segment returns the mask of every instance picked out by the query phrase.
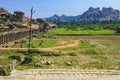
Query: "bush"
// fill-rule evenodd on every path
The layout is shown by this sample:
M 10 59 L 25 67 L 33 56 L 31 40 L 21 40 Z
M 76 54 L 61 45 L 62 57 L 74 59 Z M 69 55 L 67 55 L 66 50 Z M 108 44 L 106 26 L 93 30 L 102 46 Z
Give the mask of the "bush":
M 34 57 L 33 56 L 33 52 L 30 50 L 23 52 L 24 55 L 30 58 Z

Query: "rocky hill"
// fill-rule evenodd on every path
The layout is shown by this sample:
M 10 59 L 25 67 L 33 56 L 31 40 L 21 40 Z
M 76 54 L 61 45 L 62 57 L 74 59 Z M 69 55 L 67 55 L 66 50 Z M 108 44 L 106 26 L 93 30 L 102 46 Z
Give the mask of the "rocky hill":
M 0 13 L 8 13 L 8 11 L 3 8 L 0 7 Z
M 14 30 L 25 29 L 29 29 L 31 24 L 31 28 L 34 29 L 38 29 L 42 32 L 46 32 L 50 29 L 58 27 L 54 24 L 49 22 L 48 23 L 45 19 L 39 18 L 35 19 L 31 19 L 25 16 L 25 13 L 22 11 L 14 11 L 14 13 L 13 14 L 9 13 L 6 9 L 0 7 L 0 32 L 4 32 L 7 31 L 12 30 L 16 31 Z
M 73 16 L 68 16 L 64 15 L 60 16 L 56 15 L 52 16 L 53 17 L 45 18 L 49 21 L 54 21 L 52 20 L 56 21 L 55 20 L 67 21 L 71 21 L 76 20 L 81 21 L 96 20 L 101 20 L 99 21 L 108 20 L 120 20 L 120 11 L 112 8 L 113 7 L 107 7 L 109 8 L 104 7 L 100 10 L 99 6 L 98 8 L 96 8 L 90 7 L 89 9 L 82 14 L 81 15 Z

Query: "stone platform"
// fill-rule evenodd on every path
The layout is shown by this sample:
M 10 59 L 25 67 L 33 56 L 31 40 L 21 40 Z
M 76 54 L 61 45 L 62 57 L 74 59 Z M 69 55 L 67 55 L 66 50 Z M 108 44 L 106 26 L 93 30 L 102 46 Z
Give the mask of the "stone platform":
M 120 80 L 120 71 L 112 70 L 86 70 L 70 69 L 32 69 L 28 70 L 14 70 L 12 71 L 10 76 L 8 76 L 0 77 L 0 80 Z

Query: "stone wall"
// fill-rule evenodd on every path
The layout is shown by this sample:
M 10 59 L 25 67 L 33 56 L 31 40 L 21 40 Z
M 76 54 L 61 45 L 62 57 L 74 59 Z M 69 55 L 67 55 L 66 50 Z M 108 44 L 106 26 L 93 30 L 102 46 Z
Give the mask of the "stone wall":
M 0 45 L 3 45 L 8 43 L 11 42 L 24 38 L 28 36 L 29 36 L 29 29 L 25 29 L 27 30 L 16 31 L 6 32 L 0 34 Z M 32 32 L 32 34 L 36 34 L 40 31 L 37 29 L 33 29 Z

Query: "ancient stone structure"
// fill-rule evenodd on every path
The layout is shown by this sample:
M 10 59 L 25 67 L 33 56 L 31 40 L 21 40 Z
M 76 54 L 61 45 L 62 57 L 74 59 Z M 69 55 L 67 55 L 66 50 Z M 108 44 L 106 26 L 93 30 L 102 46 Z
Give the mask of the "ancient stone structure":
M 6 26 L 4 26 L 4 27 L 0 25 L 0 32 L 4 32 L 9 30 L 10 29 Z
M 116 28 L 116 32 L 119 33 L 120 33 L 120 28 Z
M 43 28 L 43 32 L 48 32 L 49 27 L 49 23 L 47 22 L 45 22 Z
M 46 22 L 47 21 L 43 18 L 38 18 L 37 21 L 41 24 Z
M 0 13 L 4 12 L 7 13 L 9 12 L 3 8 L 0 7 Z
M 0 18 L 5 18 L 9 15 L 7 13 L 0 13 Z
M 0 18 L 5 18 L 8 14 L 7 15 L 8 11 L 2 8 L 0 8 Z
M 24 12 L 20 11 L 14 11 L 14 15 L 17 19 L 22 20 L 23 16 L 24 16 Z
M 8 32 L 4 32 L 0 34 L 0 45 L 3 45 L 13 41 L 15 41 L 26 37 L 29 36 L 29 29 L 24 30 L 14 31 Z M 32 32 L 32 34 L 35 34 L 39 32 L 39 30 L 37 29 L 33 29 Z
M 42 18 L 38 18 L 37 21 L 38 21 L 40 25 L 39 28 L 41 32 L 48 32 L 48 30 L 52 28 L 56 28 L 57 26 L 54 24 L 46 21 L 46 19 Z M 41 27 L 41 25 L 42 25 L 42 26 Z
M 29 36 L 30 31 L 29 26 L 30 26 L 30 22 L 31 20 L 32 21 L 32 27 L 31 25 L 32 31 L 31 30 L 32 34 L 36 34 L 40 32 L 48 32 L 48 31 L 50 28 L 50 23 L 48 22 L 44 19 L 38 18 L 37 20 L 35 19 L 31 19 L 24 16 L 24 12 L 20 11 L 14 11 L 14 14 L 11 14 L 6 10 L 2 8 L 0 8 L 0 19 L 4 18 L 8 20 L 4 22 L 6 23 L 0 23 L 0 46 L 7 44 L 7 43 L 15 41 L 26 37 Z M 54 25 L 51 26 L 55 27 Z

